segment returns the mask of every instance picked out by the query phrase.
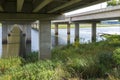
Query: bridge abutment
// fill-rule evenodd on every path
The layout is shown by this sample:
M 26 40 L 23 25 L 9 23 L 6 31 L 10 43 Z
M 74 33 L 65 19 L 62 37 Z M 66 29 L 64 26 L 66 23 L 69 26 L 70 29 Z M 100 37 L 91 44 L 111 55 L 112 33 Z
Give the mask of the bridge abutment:
M 17 24 L 21 30 L 22 34 L 19 36 L 23 36 L 19 38 L 21 38 L 20 41 L 21 39 L 21 43 L 19 43 L 23 45 L 20 46 L 20 54 L 21 52 L 20 56 L 25 57 L 26 53 L 31 53 L 31 24 L 30 23 L 26 23 L 26 24 L 19 22 L 21 23 L 17 23 Z M 10 22 L 6 21 L 7 22 L 3 22 L 2 25 L 2 56 L 3 58 L 9 56 L 5 54 L 10 54 L 8 53 L 12 50 L 8 49 L 8 45 L 11 45 L 9 44 L 8 44 L 9 38 L 11 35 L 11 31 L 14 27 L 14 23 L 15 24 L 12 20 L 12 22 L 8 21 Z M 14 43 L 14 40 L 16 40 L 16 39 L 12 39 Z M 10 47 L 14 47 L 16 46 L 12 46 Z M 14 35 L 13 38 L 15 37 Z M 14 54 L 14 49 L 13 52 Z M 13 55 L 12 53 L 11 56 Z M 16 55 L 16 52 L 15 53 Z

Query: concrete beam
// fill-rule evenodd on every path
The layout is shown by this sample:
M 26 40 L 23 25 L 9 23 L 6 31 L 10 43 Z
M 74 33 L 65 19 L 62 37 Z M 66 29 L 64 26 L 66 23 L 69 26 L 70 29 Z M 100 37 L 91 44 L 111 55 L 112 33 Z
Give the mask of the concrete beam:
M 5 10 L 3 8 L 0 4 L 0 10 L 1 12 Z
M 82 0 L 72 0 L 66 3 L 61 6 L 55 8 L 49 11 L 48 12 L 48 13 L 52 13 L 64 8 L 76 3 L 80 2 Z
M 24 0 L 17 0 L 17 12 L 21 12 L 24 2 Z
M 70 15 L 71 21 L 75 21 L 73 22 L 78 21 L 88 21 L 92 20 L 95 21 L 106 20 L 110 19 L 108 20 L 113 19 L 113 20 L 116 19 L 120 18 L 120 6 L 116 6 L 114 7 L 110 7 L 102 9 L 90 11 L 78 14 L 74 15 Z
M 92 42 L 96 42 L 96 23 L 94 21 L 92 24 L 92 39 L 91 37 L 92 41 Z
M 51 26 L 50 28 L 51 24 L 51 21 L 49 20 L 42 21 L 40 20 L 39 34 L 39 50 L 38 59 L 50 59 L 51 57 Z
M 37 6 L 33 11 L 33 12 L 37 12 L 47 5 L 48 4 L 52 2 L 54 0 L 45 0 Z
M 32 14 L 18 13 L 0 13 L 0 20 L 3 21 L 9 20 L 7 21 L 12 20 L 52 20 L 63 19 L 66 17 L 64 15 L 58 14 Z

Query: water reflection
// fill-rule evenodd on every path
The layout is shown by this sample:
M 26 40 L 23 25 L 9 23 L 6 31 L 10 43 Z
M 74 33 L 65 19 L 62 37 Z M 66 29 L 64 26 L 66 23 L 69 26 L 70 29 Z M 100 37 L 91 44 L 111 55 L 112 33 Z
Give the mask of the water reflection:
M 67 37 L 67 44 L 70 44 L 70 34 L 68 34 Z
M 70 30 L 71 34 L 69 35 L 67 35 L 67 29 L 59 29 L 58 34 L 60 34 L 56 37 L 55 38 L 55 33 L 54 29 L 51 29 L 51 40 L 52 44 L 51 47 L 53 47 L 59 45 L 63 45 L 70 44 L 74 42 L 74 36 L 75 38 L 74 33 L 74 28 L 71 28 Z M 97 30 L 97 41 L 103 40 L 102 39 L 101 37 L 100 39 L 99 33 L 103 33 L 114 34 L 120 34 L 120 27 L 98 27 Z M 79 38 L 81 43 L 90 42 L 91 42 L 91 28 L 80 28 L 80 33 Z M 39 40 L 38 42 L 39 39 L 38 32 L 39 31 L 35 30 L 32 29 L 31 31 L 32 35 L 31 33 L 32 39 L 32 51 L 38 51 L 39 49 Z M 2 40 L 2 36 L 1 33 L 2 35 L 2 30 L 0 27 L 0 54 L 2 51 L 2 42 L 1 44 Z M 4 45 L 3 46 L 4 48 Z

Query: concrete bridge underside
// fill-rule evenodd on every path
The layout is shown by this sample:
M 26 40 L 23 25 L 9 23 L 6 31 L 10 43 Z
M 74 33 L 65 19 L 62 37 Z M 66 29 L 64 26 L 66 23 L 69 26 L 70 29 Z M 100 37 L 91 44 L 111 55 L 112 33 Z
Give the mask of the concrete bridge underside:
M 50 28 L 51 24 L 51 20 L 57 20 L 64 19 L 64 16 L 62 16 L 62 13 L 73 10 L 84 7 L 99 3 L 108 0 L 0 0 L 0 20 L 3 25 L 3 30 L 6 24 L 10 25 L 7 22 L 12 22 L 12 24 L 24 25 L 19 23 L 27 21 L 28 22 L 33 22 L 37 20 L 39 20 L 39 33 L 40 31 L 39 40 L 40 38 L 39 45 L 39 54 L 38 58 L 41 59 L 46 59 L 50 58 L 51 54 L 51 42 L 50 35 L 51 30 Z M 7 35 L 5 33 L 5 35 L 3 34 L 3 37 Z M 30 25 L 32 23 L 30 23 L 26 25 Z M 24 28 L 26 26 L 25 24 Z M 7 28 L 6 30 L 8 30 Z M 7 33 L 7 31 L 5 32 Z
M 75 24 L 75 42 L 78 38 L 79 40 L 79 27 L 80 25 L 78 24 L 87 23 L 91 24 L 92 29 L 91 30 L 91 35 L 92 33 L 91 40 L 92 42 L 96 41 L 96 31 L 97 23 L 100 23 L 100 21 L 105 20 L 115 19 L 118 20 L 120 19 L 120 5 L 117 6 L 104 8 L 102 9 L 94 10 L 90 11 L 77 14 L 65 16 L 67 17 L 63 20 L 55 20 L 51 22 L 55 25 L 55 35 L 58 35 L 58 25 L 61 24 L 67 24 L 68 29 L 67 27 L 67 33 L 71 34 L 70 33 L 70 27 L 69 29 L 70 24 Z

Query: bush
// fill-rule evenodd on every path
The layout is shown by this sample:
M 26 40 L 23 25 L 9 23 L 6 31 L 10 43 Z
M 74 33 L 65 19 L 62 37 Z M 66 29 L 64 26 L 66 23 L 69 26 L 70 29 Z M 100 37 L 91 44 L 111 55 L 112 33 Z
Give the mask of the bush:
M 11 68 L 15 68 L 22 65 L 22 63 L 21 58 L 15 57 L 17 58 L 12 58 L 0 59 L 0 73 L 3 73 L 7 70 Z
M 120 65 L 120 48 L 118 48 L 112 53 L 114 53 L 113 56 L 113 58 L 118 65 Z
M 110 52 L 101 52 L 98 56 L 98 62 L 97 66 L 98 64 L 101 72 L 101 75 L 104 76 L 105 74 L 110 72 L 114 65 L 114 61 L 112 57 L 112 53 Z

